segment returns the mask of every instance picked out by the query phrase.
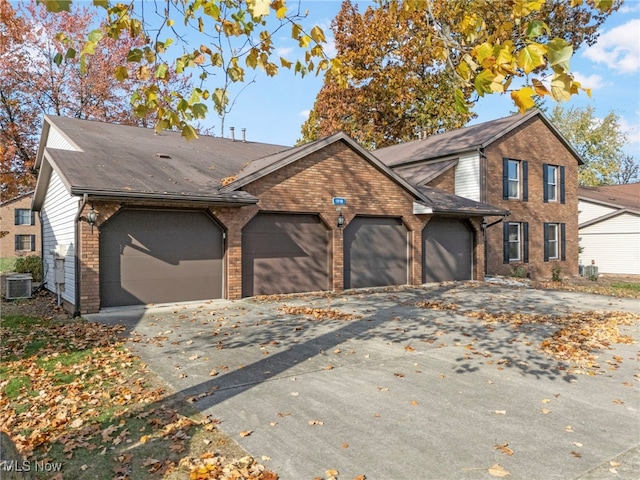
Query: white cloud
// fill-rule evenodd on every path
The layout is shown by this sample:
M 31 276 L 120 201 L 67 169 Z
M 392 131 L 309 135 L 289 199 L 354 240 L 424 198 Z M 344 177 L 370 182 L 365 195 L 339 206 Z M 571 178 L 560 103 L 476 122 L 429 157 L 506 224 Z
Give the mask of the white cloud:
M 635 145 L 636 149 L 639 143 L 640 145 L 640 127 L 637 123 L 629 122 L 624 116 L 619 118 L 620 129 L 626 134 L 628 141 L 628 145 Z
M 308 110 L 305 110 L 301 111 L 298 115 L 303 118 L 308 119 L 310 112 L 310 110 L 306 109 Z
M 588 88 L 592 90 L 596 90 L 601 88 L 605 86 L 606 84 L 601 76 L 596 74 L 589 75 L 587 76 L 583 75 L 579 72 L 572 72 L 574 76 L 575 80 L 579 82 L 583 88 Z
M 582 56 L 596 63 L 603 63 L 608 67 L 618 73 L 633 73 L 638 71 L 640 67 L 640 19 L 632 19 L 626 23 L 612 29 L 601 35 L 595 45 L 585 50 Z
M 285 58 L 291 54 L 294 50 L 292 47 L 281 47 L 276 49 L 276 53 L 280 56 Z

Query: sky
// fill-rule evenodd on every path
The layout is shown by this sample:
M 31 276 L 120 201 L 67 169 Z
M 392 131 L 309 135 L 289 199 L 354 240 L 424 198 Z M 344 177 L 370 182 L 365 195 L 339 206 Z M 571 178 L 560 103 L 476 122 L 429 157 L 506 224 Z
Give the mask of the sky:
M 574 54 L 571 63 L 571 68 L 577 80 L 592 91 L 591 99 L 583 92 L 562 105 L 582 107 L 592 106 L 597 116 L 603 117 L 612 111 L 619 116 L 621 125 L 628 139 L 625 153 L 640 159 L 640 0 L 627 0 L 621 9 L 610 16 L 601 28 L 598 43 L 591 47 L 584 47 Z M 256 80 L 239 94 L 231 111 L 226 117 L 224 137 L 228 137 L 230 133 L 228 127 L 235 127 L 236 139 L 241 135 L 241 129 L 246 128 L 246 140 L 287 145 L 294 145 L 301 136 L 301 127 L 313 105 L 317 94 L 322 86 L 322 76 L 309 75 L 303 78 L 294 75 L 285 69 L 281 69 L 276 77 L 268 77 L 260 73 L 252 74 L 247 70 L 245 80 Z M 333 48 L 330 26 L 332 20 L 339 10 L 341 2 L 337 0 L 301 0 L 302 9 L 308 10 L 308 18 L 304 23 L 322 27 L 329 42 L 327 52 L 331 55 Z M 470 125 L 510 115 L 515 109 L 509 95 L 493 95 L 484 97 L 473 109 L 478 116 Z M 287 38 L 288 29 L 276 43 L 278 52 L 290 60 L 296 56 L 295 42 Z M 220 122 L 215 113 L 210 113 L 204 124 L 212 128 L 212 132 L 220 136 Z M 352 0 L 363 10 L 371 2 Z M 297 0 L 288 0 L 287 4 L 291 10 L 297 6 Z

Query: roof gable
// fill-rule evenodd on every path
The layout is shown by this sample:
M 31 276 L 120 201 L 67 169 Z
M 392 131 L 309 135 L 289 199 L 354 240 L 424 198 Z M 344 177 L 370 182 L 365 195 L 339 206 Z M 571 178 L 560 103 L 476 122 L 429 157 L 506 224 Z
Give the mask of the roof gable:
M 430 136 L 425 139 L 404 143 L 387 147 L 374 151 L 374 155 L 387 165 L 393 167 L 415 162 L 451 156 L 487 147 L 520 126 L 536 118 L 541 119 L 550 130 L 563 144 L 577 160 L 578 164 L 584 163 L 579 154 L 540 110 L 534 109 L 523 115 L 518 114 Z

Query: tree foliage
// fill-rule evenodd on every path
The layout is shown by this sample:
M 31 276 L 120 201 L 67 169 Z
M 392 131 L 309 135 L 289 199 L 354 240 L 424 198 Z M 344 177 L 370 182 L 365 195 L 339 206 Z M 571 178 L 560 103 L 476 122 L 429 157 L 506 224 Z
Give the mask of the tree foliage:
M 579 169 L 579 185 L 586 186 L 608 185 L 616 183 L 627 183 L 633 180 L 634 176 L 633 164 L 636 164 L 635 172 L 637 176 L 637 162 L 623 152 L 623 148 L 627 142 L 627 136 L 621 129 L 620 118 L 612 111 L 603 118 L 598 118 L 595 114 L 595 109 L 591 105 L 585 108 L 571 107 L 565 108 L 561 105 L 556 105 L 548 116 L 551 121 L 582 157 L 585 163 Z
M 619 8 L 621 2 L 544 0 L 499 2 L 484 0 L 377 0 L 374 7 L 369 7 L 362 13 L 347 0 L 332 25 L 336 40 L 337 58 L 341 66 L 339 74 L 329 71 L 312 113 L 302 129 L 303 140 L 310 140 L 343 129 L 367 145 L 378 147 L 411 139 L 417 129 L 429 134 L 461 126 L 471 117 L 470 108 L 479 97 L 489 94 L 508 94 L 521 113 L 533 107 L 541 97 L 562 101 L 584 90 L 570 73 L 570 57 L 582 44 L 593 44 L 597 38 L 598 28 L 610 13 Z
M 134 78 L 117 80 L 114 76 L 113 66 L 125 62 L 130 51 L 140 45 L 140 39 L 125 35 L 117 39 L 107 38 L 96 47 L 92 56 L 82 59 L 71 52 L 81 51 L 96 22 L 95 12 L 85 8 L 76 8 L 71 11 L 53 14 L 34 2 L 20 5 L 16 11 L 7 0 L 0 0 L 0 183 L 2 199 L 7 199 L 33 188 L 36 179 L 31 171 L 37 148 L 43 113 L 118 123 L 144 125 L 156 123 L 154 118 L 135 116 L 129 98 L 137 89 L 147 85 L 147 81 Z M 185 91 L 186 79 L 170 82 L 170 87 L 163 90 L 165 97 L 172 91 Z

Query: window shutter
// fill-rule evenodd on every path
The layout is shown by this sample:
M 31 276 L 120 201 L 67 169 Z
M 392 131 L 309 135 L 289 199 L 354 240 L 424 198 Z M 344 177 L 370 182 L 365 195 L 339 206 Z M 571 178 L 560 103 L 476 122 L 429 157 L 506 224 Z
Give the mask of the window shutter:
M 20 248 L 19 240 L 19 236 L 17 235 L 15 235 L 14 240 L 14 250 L 18 251 Z
M 561 236 L 561 259 L 562 261 L 566 261 L 566 226 L 565 222 L 560 224 Z
M 31 249 L 31 251 L 35 251 L 36 249 L 36 240 L 35 235 L 30 235 Z
M 563 204 L 565 203 L 565 167 L 560 165 L 560 203 Z
M 528 222 L 523 222 L 522 225 L 523 247 L 523 262 L 528 264 L 529 260 L 529 253 Z
M 509 188 L 508 187 L 508 158 L 503 158 L 503 199 L 508 199 Z
M 549 261 L 549 248 L 548 227 L 549 223 L 545 223 L 543 224 L 544 234 L 544 261 L 547 262 Z
M 509 261 L 509 224 L 510 223 L 507 222 L 503 223 L 503 263 L 508 265 Z
M 529 201 L 528 200 L 528 161 L 522 161 L 521 163 L 522 175 L 522 200 L 525 202 Z
M 19 211 L 20 210 L 16 209 L 14 211 L 14 225 L 19 225 Z
M 548 165 L 547 163 L 543 163 L 543 201 L 544 203 L 548 203 L 549 199 L 548 192 L 548 181 L 549 183 L 548 174 Z
M 35 225 L 35 212 L 33 211 L 31 211 L 31 224 L 32 226 Z

